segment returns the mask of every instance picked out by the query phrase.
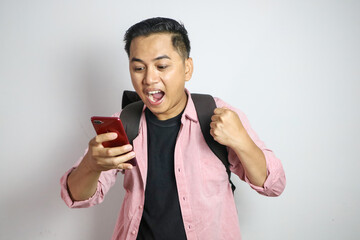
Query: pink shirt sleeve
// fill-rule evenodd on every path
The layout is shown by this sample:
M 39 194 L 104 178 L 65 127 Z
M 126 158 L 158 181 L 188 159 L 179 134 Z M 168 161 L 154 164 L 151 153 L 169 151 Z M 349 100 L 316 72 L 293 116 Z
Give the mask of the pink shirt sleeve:
M 251 183 L 247 177 L 239 159 L 233 150 L 229 149 L 229 156 L 230 170 L 237 175 L 244 181 L 248 183 L 251 187 L 259 193 L 266 196 L 279 196 L 283 191 L 285 187 L 286 183 L 286 179 L 284 171 L 282 165 L 280 161 L 271 150 L 266 147 L 263 141 L 261 141 L 255 131 L 251 127 L 249 122 L 245 114 L 239 110 L 227 104 L 223 101 L 221 99 L 215 98 L 216 103 L 218 107 L 226 107 L 234 111 L 238 114 L 243 125 L 246 130 L 251 138 L 254 142 L 263 152 L 265 156 L 266 161 L 267 173 L 267 178 L 265 182 L 263 187 L 256 186 Z
M 61 190 L 61 197 L 69 208 L 83 208 L 90 207 L 97 204 L 101 203 L 104 199 L 104 197 L 111 187 L 115 183 L 117 172 L 119 171 L 115 169 L 107 171 L 102 172 L 98 181 L 97 189 L 94 195 L 90 198 L 86 200 L 82 201 L 73 201 L 70 196 L 67 185 L 67 179 L 69 175 L 78 165 L 81 161 L 83 157 L 81 157 L 77 163 L 62 176 L 60 180 Z M 85 153 L 86 155 L 87 149 Z

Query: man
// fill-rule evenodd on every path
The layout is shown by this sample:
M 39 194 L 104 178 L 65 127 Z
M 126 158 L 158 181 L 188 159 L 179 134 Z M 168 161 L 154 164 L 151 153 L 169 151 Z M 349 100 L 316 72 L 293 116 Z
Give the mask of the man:
M 61 179 L 62 189 L 62 197 L 69 207 L 89 207 L 102 201 L 106 193 L 113 184 L 119 171 L 124 173 L 124 186 L 126 193 L 112 239 L 227 239 L 241 239 L 236 208 L 227 173 L 223 164 L 212 152 L 207 145 L 202 135 L 198 119 L 190 93 L 185 88 L 185 82 L 190 80 L 193 72 L 193 60 L 189 57 L 190 45 L 186 29 L 175 20 L 164 18 L 151 18 L 134 25 L 125 34 L 126 50 L 129 57 L 129 69 L 133 86 L 145 104 L 140 122 L 139 133 L 131 145 L 112 148 L 103 148 L 102 143 L 116 138 L 116 133 L 101 134 L 90 140 L 88 151 L 78 165 L 68 171 Z M 280 162 L 271 151 L 267 149 L 251 128 L 245 115 L 219 99 L 215 98 L 217 106 L 211 119 L 211 134 L 216 141 L 228 147 L 228 158 L 231 170 L 260 194 L 271 196 L 280 195 L 285 186 L 285 176 Z M 134 167 L 126 162 L 136 156 L 138 164 Z

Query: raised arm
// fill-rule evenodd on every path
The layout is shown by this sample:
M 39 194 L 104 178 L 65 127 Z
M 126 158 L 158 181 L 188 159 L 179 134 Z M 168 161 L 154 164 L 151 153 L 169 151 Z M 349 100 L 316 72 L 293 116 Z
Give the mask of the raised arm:
M 214 109 L 214 114 L 211 119 L 211 134 L 217 142 L 231 148 L 239 158 L 247 176 L 251 183 L 262 188 L 267 176 L 267 171 L 265 157 L 262 151 L 252 140 L 243 126 L 237 113 L 227 108 L 223 107 Z

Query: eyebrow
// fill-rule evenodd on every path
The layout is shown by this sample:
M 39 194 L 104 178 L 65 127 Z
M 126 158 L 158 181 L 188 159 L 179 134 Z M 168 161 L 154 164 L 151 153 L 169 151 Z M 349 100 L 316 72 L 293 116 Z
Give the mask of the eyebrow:
M 162 55 L 160 56 L 159 56 L 153 59 L 152 61 L 155 61 L 163 59 L 170 59 L 168 60 L 172 59 L 168 56 L 166 55 Z M 131 60 L 131 62 L 139 62 L 143 63 L 144 61 L 138 58 L 133 57 Z

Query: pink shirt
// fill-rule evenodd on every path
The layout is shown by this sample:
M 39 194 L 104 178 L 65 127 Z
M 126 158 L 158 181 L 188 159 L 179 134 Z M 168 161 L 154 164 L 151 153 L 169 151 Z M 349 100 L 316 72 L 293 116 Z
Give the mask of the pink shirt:
M 207 145 L 201 131 L 196 111 L 190 96 L 181 121 L 181 125 L 175 149 L 174 168 L 180 205 L 185 229 L 188 240 L 202 239 L 211 240 L 237 240 L 241 239 L 237 213 L 232 191 L 224 165 L 213 153 Z M 135 240 L 142 216 L 147 175 L 147 128 L 144 112 L 140 121 L 139 135 L 134 139 L 133 144 L 138 164 L 134 169 L 124 171 L 124 188 L 126 192 L 114 231 L 112 239 L 129 240 Z M 268 176 L 263 187 L 258 187 L 251 184 L 245 175 L 243 167 L 235 153 L 229 148 L 229 156 L 230 170 L 237 175 L 259 193 L 268 196 L 279 196 L 284 189 L 286 181 L 285 176 L 280 160 L 268 149 L 251 128 L 245 115 L 240 111 L 228 105 L 220 99 L 214 98 L 218 107 L 226 107 L 238 113 L 243 125 L 254 142 L 265 154 Z M 61 196 L 67 205 L 72 208 L 79 208 L 90 207 L 103 201 L 105 195 L 114 183 L 119 170 L 110 170 L 102 173 L 99 179 L 96 193 L 90 199 L 83 201 L 72 201 L 69 195 L 66 183 L 68 174 L 72 171 L 72 167 L 61 179 Z M 119 116 L 119 113 L 114 115 Z

